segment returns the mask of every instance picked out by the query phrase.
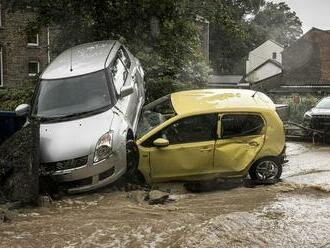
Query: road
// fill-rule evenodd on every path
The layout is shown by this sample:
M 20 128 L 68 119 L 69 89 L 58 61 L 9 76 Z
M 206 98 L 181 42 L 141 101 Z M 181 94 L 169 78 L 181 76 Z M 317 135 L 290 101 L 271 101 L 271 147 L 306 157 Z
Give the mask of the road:
M 19 210 L 14 219 L 11 223 L 0 225 L 0 247 L 127 247 L 312 247 L 330 247 L 330 147 L 316 146 L 309 144 L 289 142 L 287 151 L 290 162 L 284 169 L 283 181 L 274 185 L 250 187 L 243 183 L 219 184 L 205 192 L 197 193 L 187 192 L 182 184 L 167 184 L 157 185 L 162 189 L 170 189 L 172 201 L 163 205 L 149 205 L 145 202 L 138 202 L 128 196 L 126 192 L 106 190 L 91 194 L 66 197 L 61 200 L 54 202 L 50 208 L 35 208 Z

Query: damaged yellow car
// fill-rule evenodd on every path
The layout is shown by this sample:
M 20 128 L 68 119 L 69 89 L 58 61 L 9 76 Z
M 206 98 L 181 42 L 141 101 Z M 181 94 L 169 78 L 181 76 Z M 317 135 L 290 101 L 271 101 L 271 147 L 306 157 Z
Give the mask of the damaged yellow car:
M 249 90 L 231 89 L 205 89 L 179 92 L 163 97 L 145 106 L 140 119 L 137 143 L 139 158 L 138 168 L 148 183 L 181 180 L 193 181 L 198 180 L 207 180 L 217 178 L 244 177 L 249 174 L 251 178 L 262 181 L 280 178 L 284 161 L 285 141 L 285 136 L 283 124 L 276 111 L 276 107 L 270 98 L 263 93 Z

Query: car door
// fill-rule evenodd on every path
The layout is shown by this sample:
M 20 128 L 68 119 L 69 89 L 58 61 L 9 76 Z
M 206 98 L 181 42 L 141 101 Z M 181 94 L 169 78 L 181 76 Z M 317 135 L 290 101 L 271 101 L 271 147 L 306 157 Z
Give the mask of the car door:
M 132 65 L 129 56 L 122 46 L 118 51 L 116 56 L 110 68 L 110 76 L 113 82 L 118 98 L 116 105 L 130 123 L 132 125 L 136 118 L 137 113 L 136 108 L 138 100 L 138 94 L 136 84 L 135 76 L 132 72 Z M 133 93 L 128 96 L 124 97 L 120 97 L 121 88 L 125 86 L 130 86 L 134 89 Z
M 213 165 L 213 155 L 215 142 L 217 121 L 217 114 L 207 114 L 205 115 L 199 115 L 181 119 L 169 125 L 152 137 L 146 142 L 150 144 L 149 154 L 150 158 L 149 159 L 151 175 L 152 180 L 167 179 L 179 179 L 183 177 L 197 175 L 206 173 L 212 169 Z M 158 148 L 152 145 L 152 142 L 158 138 L 163 138 L 168 140 L 170 144 L 166 147 Z
M 218 134 L 220 138 L 216 141 L 214 157 L 214 168 L 216 172 L 232 174 L 233 175 L 242 173 L 251 163 L 259 153 L 264 143 L 266 126 L 263 117 L 257 114 L 241 113 L 229 113 L 220 115 L 218 126 Z

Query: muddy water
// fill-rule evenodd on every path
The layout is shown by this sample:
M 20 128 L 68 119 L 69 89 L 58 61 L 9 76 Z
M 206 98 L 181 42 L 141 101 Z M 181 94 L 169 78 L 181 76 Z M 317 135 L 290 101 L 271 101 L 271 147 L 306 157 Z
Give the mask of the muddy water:
M 327 190 L 330 184 L 328 164 L 330 160 L 330 147 L 318 147 L 297 143 L 288 143 L 288 149 L 290 164 L 284 169 L 283 182 L 271 186 L 245 187 L 241 184 L 237 184 L 233 187 L 218 185 L 215 191 L 200 193 L 187 193 L 181 184 L 164 184 L 159 186 L 165 189 L 171 189 L 173 201 L 164 205 L 149 205 L 144 202 L 137 203 L 134 199 L 128 198 L 126 192 L 107 192 L 67 197 L 60 201 L 54 203 L 51 208 L 21 210 L 15 217 L 12 223 L 0 225 L 0 247 L 330 247 L 330 194 Z

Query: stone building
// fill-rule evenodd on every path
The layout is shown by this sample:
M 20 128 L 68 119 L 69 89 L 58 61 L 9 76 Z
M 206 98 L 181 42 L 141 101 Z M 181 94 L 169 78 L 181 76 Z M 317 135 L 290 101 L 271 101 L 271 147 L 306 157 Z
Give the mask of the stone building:
M 50 44 L 50 33 L 48 28 L 42 28 L 38 31 L 30 32 L 27 25 L 37 17 L 33 9 L 28 7 L 20 9 L 14 11 L 9 8 L 5 8 L 5 4 L 1 4 L 0 7 L 0 88 L 8 88 L 17 87 L 34 84 L 39 73 L 46 67 L 50 60 L 50 52 L 49 48 Z

